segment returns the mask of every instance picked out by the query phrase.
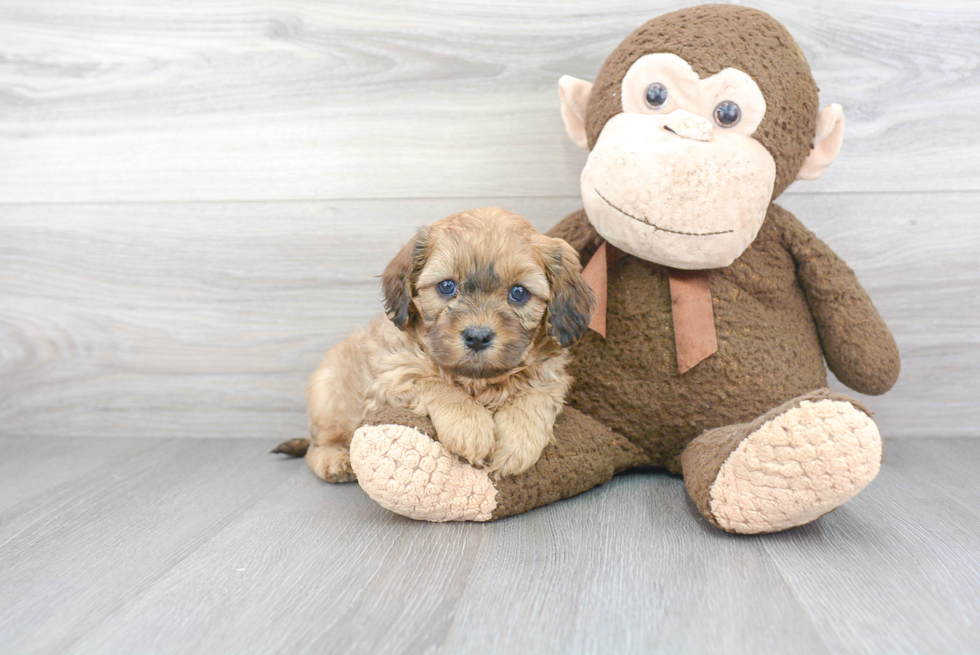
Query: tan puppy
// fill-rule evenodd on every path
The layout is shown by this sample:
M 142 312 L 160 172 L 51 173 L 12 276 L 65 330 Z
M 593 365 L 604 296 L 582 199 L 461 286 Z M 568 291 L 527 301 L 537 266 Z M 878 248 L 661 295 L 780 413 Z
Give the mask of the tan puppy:
M 583 279 L 577 253 L 565 241 L 540 235 L 525 219 L 499 208 L 485 208 L 459 213 L 418 231 L 386 268 L 382 281 L 387 316 L 378 316 L 370 325 L 333 347 L 311 379 L 307 392 L 311 439 L 284 443 L 275 451 L 304 456 L 314 474 L 332 483 L 355 480 L 349 457 L 350 438 L 366 414 L 382 406 L 402 407 L 430 418 L 442 445 L 472 463 L 482 465 L 499 477 L 520 473 L 535 463 L 552 436 L 552 428 L 572 379 L 565 372 L 566 348 L 586 332 L 594 302 L 593 294 Z

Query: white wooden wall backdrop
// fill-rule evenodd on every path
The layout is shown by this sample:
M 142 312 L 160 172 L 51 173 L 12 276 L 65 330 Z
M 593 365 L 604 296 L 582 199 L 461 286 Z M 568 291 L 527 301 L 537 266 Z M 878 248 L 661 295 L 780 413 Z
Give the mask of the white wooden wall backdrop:
M 1 0 L 0 5 L 0 434 L 40 436 L 252 436 L 275 440 L 304 432 L 304 382 L 326 348 L 380 309 L 375 275 L 416 226 L 469 207 L 496 203 L 526 215 L 542 230 L 579 206 L 577 177 L 586 156 L 565 139 L 558 111 L 556 80 L 564 72 L 592 80 L 606 55 L 625 35 L 650 17 L 692 3 L 655 0 L 604 2 L 573 0 L 496 4 L 475 0 L 336 2 L 257 0 L 125 2 L 118 0 Z M 781 200 L 855 267 L 897 336 L 903 355 L 903 375 L 891 394 L 871 400 L 886 436 L 976 436 L 980 422 L 980 216 L 980 4 L 972 0 L 825 2 L 755 1 L 787 25 L 807 52 L 825 102 L 841 102 L 848 115 L 848 132 L 842 156 L 821 181 L 794 185 Z

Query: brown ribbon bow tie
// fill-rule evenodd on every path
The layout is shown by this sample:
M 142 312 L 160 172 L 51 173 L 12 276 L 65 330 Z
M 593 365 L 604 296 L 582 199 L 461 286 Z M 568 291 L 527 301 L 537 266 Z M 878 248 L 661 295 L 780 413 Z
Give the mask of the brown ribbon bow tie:
M 672 307 L 672 315 L 679 374 L 683 374 L 718 350 L 712 303 L 707 271 L 689 271 L 668 268 Z M 583 276 L 596 296 L 596 309 L 588 327 L 606 338 L 606 326 L 608 265 L 620 258 L 623 253 L 604 240 L 583 271 Z

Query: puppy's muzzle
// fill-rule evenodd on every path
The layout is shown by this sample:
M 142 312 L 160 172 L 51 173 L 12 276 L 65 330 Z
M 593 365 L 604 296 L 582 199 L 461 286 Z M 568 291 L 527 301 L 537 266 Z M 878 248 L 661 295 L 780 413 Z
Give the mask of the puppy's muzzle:
M 464 343 L 467 348 L 476 352 L 482 351 L 492 345 L 495 335 L 491 329 L 484 327 L 470 327 L 462 331 L 461 335 Z

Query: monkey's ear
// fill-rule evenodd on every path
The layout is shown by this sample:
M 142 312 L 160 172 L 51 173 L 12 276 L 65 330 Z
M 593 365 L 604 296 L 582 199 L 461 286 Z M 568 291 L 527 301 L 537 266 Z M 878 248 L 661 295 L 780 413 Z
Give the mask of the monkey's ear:
M 546 266 L 546 273 L 551 289 L 551 299 L 548 305 L 549 335 L 556 339 L 563 347 L 568 347 L 583 336 L 588 328 L 595 305 L 595 298 L 592 290 L 583 277 L 577 252 L 564 240 L 556 238 L 548 238 L 551 244 L 549 257 Z
M 806 180 L 818 179 L 826 169 L 836 158 L 841 148 L 843 138 L 845 122 L 842 107 L 838 104 L 834 103 L 821 110 L 818 116 L 816 130 L 813 147 L 797 175 L 797 179 Z
M 588 143 L 585 122 L 586 110 L 592 93 L 593 83 L 566 75 L 559 78 L 559 95 L 561 99 L 561 113 L 568 135 L 575 144 L 584 149 L 588 149 Z
M 386 314 L 396 327 L 402 330 L 409 328 L 417 317 L 417 312 L 412 301 L 415 282 L 428 257 L 429 229 L 422 227 L 417 233 L 415 237 L 404 246 L 388 265 L 382 275 L 382 288 Z

